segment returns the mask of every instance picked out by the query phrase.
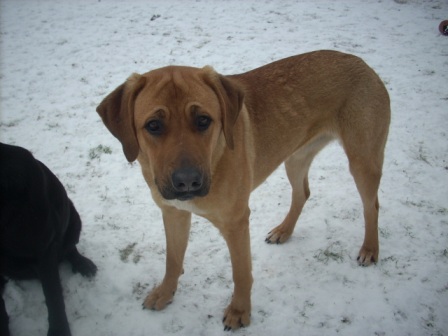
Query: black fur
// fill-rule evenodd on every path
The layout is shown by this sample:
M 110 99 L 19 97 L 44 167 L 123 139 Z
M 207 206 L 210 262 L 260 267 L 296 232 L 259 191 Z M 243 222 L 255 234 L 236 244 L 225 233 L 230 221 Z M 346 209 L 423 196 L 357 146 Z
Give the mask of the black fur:
M 48 311 L 49 330 L 47 335 L 55 335 L 62 336 L 71 335 L 66 313 L 58 267 L 59 262 L 66 260 L 70 262 L 74 272 L 78 272 L 85 276 L 91 277 L 96 274 L 97 268 L 93 262 L 79 253 L 76 246 L 79 240 L 81 228 L 81 221 L 79 215 L 61 183 L 53 173 L 42 163 L 34 158 L 30 152 L 20 147 L 8 145 L 0 143 L 0 251 L 1 271 L 0 288 L 3 292 L 6 277 L 19 280 L 36 278 L 41 281 Z M 0 329 L 1 335 L 9 335 L 8 326 L 8 317 L 2 295 L 0 296 Z

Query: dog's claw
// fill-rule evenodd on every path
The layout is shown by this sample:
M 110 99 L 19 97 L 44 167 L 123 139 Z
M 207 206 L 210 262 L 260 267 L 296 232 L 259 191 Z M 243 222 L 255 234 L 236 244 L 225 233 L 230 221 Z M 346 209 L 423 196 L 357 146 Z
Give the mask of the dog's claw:
M 271 240 L 271 237 L 273 236 L 268 236 L 265 240 L 266 243 L 269 244 L 277 244 L 277 245 L 281 244 L 280 236 L 279 238 L 278 238 L 274 241 Z
M 228 325 L 225 325 L 224 327 L 224 331 L 231 331 L 232 329 L 232 327 Z M 242 328 L 246 327 L 245 326 L 242 322 L 242 321 L 240 318 L 238 322 L 239 323 L 239 327 Z M 226 321 L 226 317 L 224 317 L 222 322 L 224 323 Z
M 361 259 L 361 256 L 358 256 L 357 259 L 359 266 L 366 267 L 367 267 L 372 264 L 376 264 L 377 262 L 375 258 L 375 257 L 372 256 L 370 259 L 370 263 L 369 261 L 368 263 L 366 259 Z

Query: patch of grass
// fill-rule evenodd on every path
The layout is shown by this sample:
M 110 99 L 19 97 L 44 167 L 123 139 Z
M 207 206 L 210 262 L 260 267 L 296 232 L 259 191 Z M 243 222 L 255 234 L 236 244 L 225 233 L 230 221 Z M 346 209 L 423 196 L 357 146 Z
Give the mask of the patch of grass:
M 442 253 L 443 258 L 444 257 L 448 257 L 448 249 L 444 249 Z
M 404 321 L 408 320 L 408 317 L 406 313 L 401 310 L 398 309 L 397 311 L 394 311 L 394 315 L 395 319 L 397 322 L 400 321 Z
M 106 185 L 105 190 L 106 191 L 99 196 L 101 201 L 103 201 L 103 202 L 107 200 L 108 198 L 108 193 L 109 189 Z
M 391 234 L 389 230 L 388 229 L 382 228 L 380 226 L 379 231 L 379 232 L 381 236 L 382 237 L 388 239 L 386 238 L 390 238 Z
M 409 225 L 403 225 L 403 227 L 406 233 L 406 235 L 413 239 L 416 237 L 413 231 L 413 227 Z
M 306 319 L 310 319 L 309 318 L 307 314 L 308 311 L 313 308 L 315 304 L 312 302 L 308 300 L 306 300 L 303 304 L 303 308 L 301 312 L 300 311 L 300 316 Z
M 320 249 L 318 253 L 314 255 L 314 258 L 319 261 L 325 264 L 327 264 L 331 261 L 335 261 L 339 263 L 343 262 L 344 261 L 343 250 L 340 244 L 340 242 L 336 242 L 334 243 L 333 243 L 325 249 L 324 250 Z
M 20 121 L 18 120 L 14 120 L 9 122 L 3 123 L 5 122 L 0 122 L 0 126 L 3 127 L 3 126 L 6 127 L 14 127 L 18 125 Z
M 446 285 L 441 288 L 435 291 L 438 293 L 441 294 L 448 292 L 448 284 Z
M 67 184 L 66 187 L 67 191 L 72 194 L 75 194 L 76 193 L 76 189 L 74 185 L 72 184 Z
M 437 316 L 436 318 L 435 310 L 433 307 L 423 304 L 422 306 L 426 307 L 428 311 L 427 316 L 427 318 L 422 318 L 422 320 L 426 328 L 432 330 L 435 328 L 436 322 Z
M 137 244 L 136 242 L 128 244 L 124 249 L 119 250 L 120 256 L 121 261 L 126 262 L 128 262 L 130 258 L 131 255 L 134 254 L 132 258 L 133 263 L 137 264 L 141 259 L 142 257 L 141 253 L 135 252 L 135 247 Z
M 341 323 L 346 324 L 348 325 L 352 323 L 352 322 L 350 318 L 346 316 L 345 316 L 341 318 Z
M 428 155 L 426 150 L 425 150 L 423 142 L 419 142 L 418 153 L 417 151 L 415 159 L 423 162 L 431 166 L 431 164 L 429 161 Z
M 407 200 L 402 202 L 403 204 L 410 207 L 414 207 L 422 210 L 435 215 L 442 215 L 444 216 L 448 214 L 448 210 L 447 208 L 438 206 L 429 202 L 425 200 L 414 201 L 407 199 L 405 199 Z
M 89 157 L 91 160 L 95 159 L 99 159 L 102 154 L 111 154 L 112 152 L 111 148 L 107 146 L 104 146 L 100 144 L 96 147 L 89 150 Z
M 59 128 L 61 126 L 57 123 L 48 123 L 46 124 L 47 128 L 48 129 L 50 130 L 55 128 Z
M 134 251 L 134 249 L 137 244 L 136 242 L 129 244 L 124 248 L 120 250 L 119 249 L 120 255 L 120 257 L 121 261 L 126 262 L 128 261 L 129 257 Z
M 136 264 L 140 261 L 141 257 L 141 255 L 139 254 L 135 254 L 133 258 L 133 262 Z
M 149 284 L 147 283 L 142 284 L 141 282 L 137 282 L 133 287 L 132 293 L 137 296 L 137 299 L 140 300 L 146 293 L 149 286 Z

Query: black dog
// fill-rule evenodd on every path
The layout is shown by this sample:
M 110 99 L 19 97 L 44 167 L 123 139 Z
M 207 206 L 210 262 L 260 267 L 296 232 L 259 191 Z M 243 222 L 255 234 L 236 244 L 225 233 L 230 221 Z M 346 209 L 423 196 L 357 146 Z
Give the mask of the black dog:
M 4 276 L 17 280 L 37 278 L 41 281 L 48 311 L 49 328 L 48 335 L 55 335 L 62 336 L 71 335 L 66 313 L 58 267 L 59 261 L 68 260 L 71 264 L 74 272 L 90 277 L 96 274 L 97 268 L 93 262 L 80 254 L 75 246 L 79 240 L 81 228 L 81 221 L 79 215 L 61 183 L 53 173 L 42 163 L 34 158 L 31 153 L 23 148 L 4 144 L 0 144 L 0 203 L 1 207 L 0 218 L 0 268 L 1 272 L 0 285 L 0 290 L 3 291 L 5 282 Z M 0 296 L 0 335 L 9 335 L 8 326 L 8 318 L 3 298 Z

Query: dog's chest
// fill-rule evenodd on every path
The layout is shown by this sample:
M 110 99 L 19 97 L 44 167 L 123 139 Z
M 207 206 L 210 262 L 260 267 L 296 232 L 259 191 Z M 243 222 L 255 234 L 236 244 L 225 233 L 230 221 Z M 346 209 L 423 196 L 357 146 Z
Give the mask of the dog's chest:
M 206 212 L 195 205 L 194 202 L 190 201 L 170 200 L 171 201 L 167 201 L 167 204 L 172 206 L 179 210 L 181 210 L 193 213 L 197 215 L 203 216 Z

